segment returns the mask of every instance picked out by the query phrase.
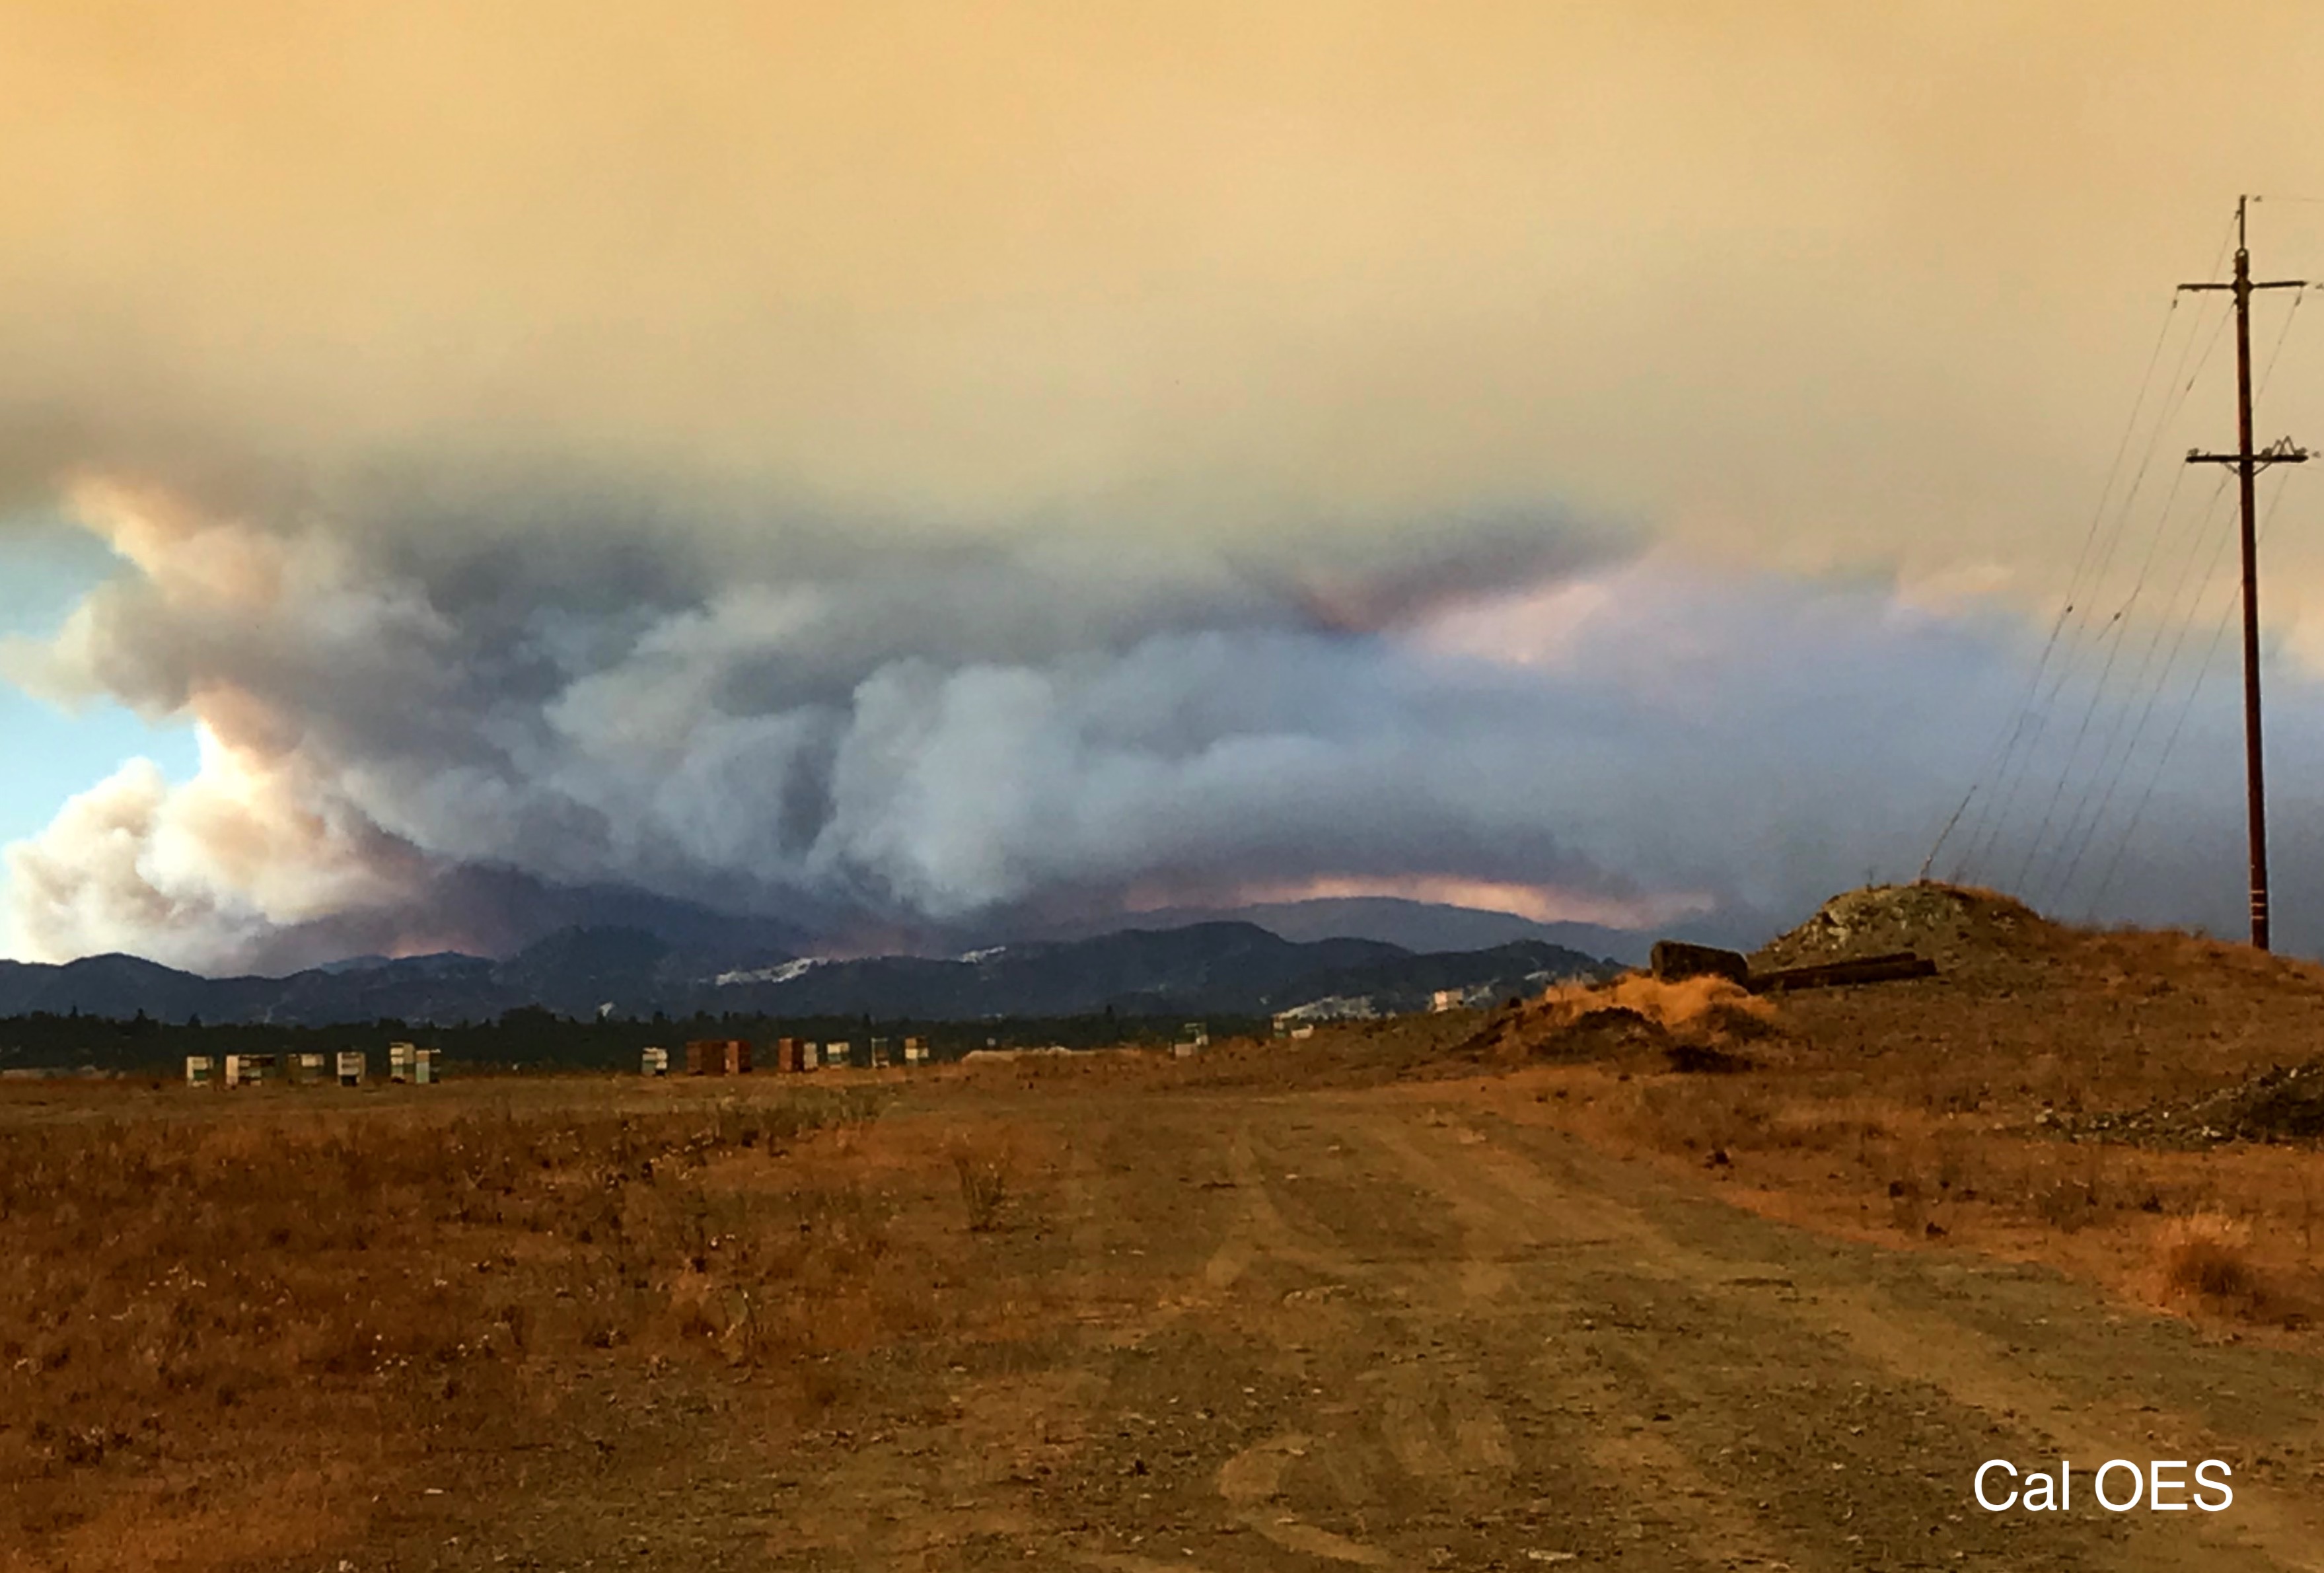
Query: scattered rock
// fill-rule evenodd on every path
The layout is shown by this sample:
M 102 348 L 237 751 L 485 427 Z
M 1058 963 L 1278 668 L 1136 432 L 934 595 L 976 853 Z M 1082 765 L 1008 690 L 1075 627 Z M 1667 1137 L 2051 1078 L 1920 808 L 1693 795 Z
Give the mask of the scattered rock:
M 2142 1109 L 2083 1116 L 2070 1120 L 2044 1109 L 2035 1124 L 2077 1135 L 2097 1135 L 2163 1146 L 2198 1147 L 2236 1142 L 2324 1141 L 2324 1058 L 2289 1067 L 2277 1066 L 2243 1082 L 2190 1099 L 2157 1103 Z

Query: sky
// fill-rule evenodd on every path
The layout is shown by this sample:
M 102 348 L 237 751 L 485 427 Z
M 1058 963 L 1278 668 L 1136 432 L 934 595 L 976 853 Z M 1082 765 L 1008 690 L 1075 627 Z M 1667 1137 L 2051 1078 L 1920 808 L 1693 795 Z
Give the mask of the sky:
M 2175 461 L 2233 436 L 2220 298 L 2172 292 L 2218 272 L 2238 192 L 2263 275 L 2324 277 L 2324 14 L 2301 3 L 2246 6 L 2231 30 L 2146 4 L 718 5 L 0 4 L 0 722 L 9 736 L 0 951 L 42 960 L 119 948 L 208 970 L 521 940 L 503 892 L 621 888 L 811 921 L 840 942 L 1315 893 L 1397 893 L 1646 927 L 1687 920 L 1761 933 L 1844 885 L 1934 865 L 2080 915 L 2234 927 L 2243 902 L 2219 477 Z M 2267 495 L 2266 605 L 2282 936 L 2324 949 L 2322 474 Z M 2292 291 L 2261 301 L 2262 433 L 2324 441 L 2324 337 Z
M 45 827 L 62 800 L 137 757 L 153 757 L 168 773 L 189 775 L 198 765 L 192 723 L 182 719 L 147 719 L 116 703 L 94 699 L 66 708 L 36 699 L 14 684 L 0 682 L 0 735 L 9 739 L 10 765 L 0 773 L 0 840 L 15 841 Z M 115 560 L 101 541 L 68 519 L 46 510 L 29 510 L 0 523 L 5 569 L 0 576 L 0 638 L 38 640 L 53 637 L 77 601 L 109 577 Z

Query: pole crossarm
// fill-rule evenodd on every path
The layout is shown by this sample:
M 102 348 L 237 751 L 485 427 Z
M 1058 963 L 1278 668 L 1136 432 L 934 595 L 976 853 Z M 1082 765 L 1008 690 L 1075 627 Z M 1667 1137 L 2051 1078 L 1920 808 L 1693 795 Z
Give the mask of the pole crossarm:
M 2266 449 L 2247 455 L 2243 453 L 2209 453 L 2190 449 L 2186 458 L 2187 463 L 2211 463 L 2239 466 L 2248 461 L 2255 470 L 2281 463 L 2304 463 L 2312 456 L 2310 451 L 2294 446 L 2287 436 Z
M 2306 287 L 2308 282 L 2303 280 L 2281 280 L 2282 281 L 2246 282 L 2239 284 L 2233 281 L 2211 282 L 2188 282 L 2178 285 L 2177 289 L 2181 291 L 2255 290 Z

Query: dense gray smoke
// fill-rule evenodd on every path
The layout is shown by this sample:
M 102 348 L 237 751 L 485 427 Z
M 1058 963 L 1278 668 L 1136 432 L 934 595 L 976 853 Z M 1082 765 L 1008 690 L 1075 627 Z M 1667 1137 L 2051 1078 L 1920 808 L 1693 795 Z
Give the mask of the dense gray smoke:
M 48 647 L 14 652 L 19 674 L 61 697 L 105 692 L 155 715 L 189 709 L 204 727 L 204 767 L 186 783 L 135 765 L 79 797 L 10 858 L 17 950 L 54 957 L 117 948 L 201 966 L 287 965 L 356 948 L 494 948 L 505 905 L 475 895 L 484 876 L 552 888 L 619 885 L 848 931 L 1317 892 L 1392 891 L 1562 915 L 1645 921 L 1716 906 L 1781 907 L 1879 868 L 1898 874 L 1934 821 L 1994 670 L 1987 640 L 1898 608 L 1885 592 L 1698 574 L 1543 514 L 1513 511 L 1373 532 L 1277 532 L 1266 551 L 1047 534 L 924 537 L 734 511 L 677 518 L 616 499 L 496 493 L 452 498 L 398 486 L 274 518 L 195 505 L 162 490 L 88 484 L 75 504 L 127 560 Z

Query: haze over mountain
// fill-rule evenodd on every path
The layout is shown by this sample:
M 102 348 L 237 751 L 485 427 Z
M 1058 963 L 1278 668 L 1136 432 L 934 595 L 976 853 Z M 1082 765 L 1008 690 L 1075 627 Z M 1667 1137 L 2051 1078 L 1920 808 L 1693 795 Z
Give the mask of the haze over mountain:
M 1528 939 L 1471 951 L 1419 954 L 1378 940 L 1340 938 L 1294 943 L 1249 922 L 1214 922 L 1167 929 L 1127 930 L 1078 940 L 1023 942 L 949 958 L 895 956 L 845 959 L 759 955 L 750 966 L 730 966 L 733 952 L 682 948 L 641 929 L 567 929 L 549 935 L 504 960 L 449 954 L 396 959 L 361 959 L 278 977 L 203 977 L 133 958 L 109 955 L 59 965 L 0 962 L 0 1017 L 34 1013 L 308 1024 L 393 1019 L 414 1022 L 484 1021 L 517 1008 L 538 1005 L 567 1016 L 718 1013 L 933 1019 L 1192 1012 L 1259 1015 L 1332 998 L 1363 999 L 1380 1012 L 1425 1008 L 1434 990 L 1461 989 L 1492 995 L 1536 990 L 1552 979 L 1595 974 L 1604 964 L 1582 953 Z
M 1730 910 L 1647 929 L 1627 929 L 1584 922 L 1545 922 L 1512 913 L 1391 897 L 1325 897 L 1290 902 L 1258 902 L 1231 909 L 1165 907 L 1136 915 L 1140 926 L 1168 927 L 1207 921 L 1247 921 L 1296 942 L 1352 937 L 1385 941 L 1417 952 L 1471 950 L 1523 941 L 1539 941 L 1633 965 L 1642 964 L 1656 938 L 1674 938 L 1746 948 L 1782 927 L 1748 911 Z

